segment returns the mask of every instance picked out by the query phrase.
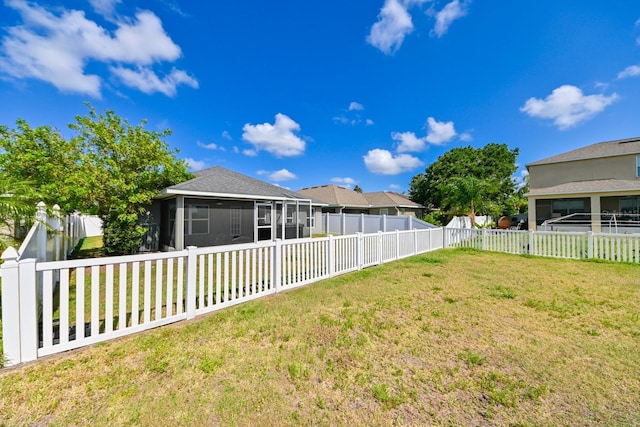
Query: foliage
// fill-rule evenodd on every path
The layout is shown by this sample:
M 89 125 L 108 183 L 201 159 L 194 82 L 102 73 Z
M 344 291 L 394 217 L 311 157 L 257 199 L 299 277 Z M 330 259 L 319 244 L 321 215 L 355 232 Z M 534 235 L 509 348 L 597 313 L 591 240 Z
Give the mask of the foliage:
M 439 208 L 444 211 L 450 211 L 453 207 L 453 201 L 458 198 L 452 195 L 454 188 L 451 184 L 451 180 L 455 178 L 468 178 L 472 177 L 479 181 L 487 182 L 483 198 L 486 202 L 478 212 L 487 213 L 500 212 L 507 204 L 507 200 L 516 190 L 516 185 L 512 177 L 517 169 L 515 162 L 519 152 L 517 148 L 511 150 L 504 144 L 490 143 L 484 147 L 476 149 L 470 146 L 455 148 L 445 153 L 427 167 L 424 173 L 414 176 L 410 184 L 409 196 L 411 200 L 432 209 Z
M 446 222 L 447 218 L 447 214 L 437 211 L 432 211 L 423 217 L 423 221 L 424 221 L 436 226 L 444 226 Z
M 443 187 L 444 198 L 443 201 L 445 205 L 449 206 L 453 213 L 468 214 L 471 220 L 472 227 L 475 227 L 475 221 L 476 211 L 480 211 L 490 213 L 495 213 L 496 206 L 487 196 L 494 193 L 499 184 L 494 180 L 482 180 L 472 175 L 467 177 L 452 177 Z
M 354 189 L 353 189 L 354 191 L 359 193 L 363 193 L 363 192 L 362 188 L 358 185 L 355 185 Z
M 108 109 L 104 114 L 99 114 L 88 104 L 89 114 L 85 116 L 76 116 L 75 122 L 68 126 L 75 134 L 66 140 L 59 131 L 43 126 L 33 129 L 23 120 L 17 120 L 17 130 L 4 130 L 0 139 L 0 170 L 17 179 L 33 181 L 47 204 L 58 203 L 64 212 L 79 210 L 85 213 L 98 215 L 103 219 L 105 251 L 110 254 L 123 254 L 135 252 L 145 231 L 139 224 L 139 217 L 161 189 L 190 178 L 185 162 L 174 157 L 177 151 L 170 150 L 164 139 L 172 133 L 169 129 L 159 132 L 144 129 L 145 121 L 134 126 Z
M 18 181 L 0 171 L 0 253 L 9 245 L 14 244 L 15 230 L 16 225 L 19 225 L 21 220 L 33 218 L 35 214 L 37 197 L 33 190 L 33 186 L 29 182 Z

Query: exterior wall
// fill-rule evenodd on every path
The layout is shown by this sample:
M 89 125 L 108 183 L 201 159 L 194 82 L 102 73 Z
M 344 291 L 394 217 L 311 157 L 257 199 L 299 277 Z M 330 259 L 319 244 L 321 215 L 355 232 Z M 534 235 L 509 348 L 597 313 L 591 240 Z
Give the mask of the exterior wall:
M 533 165 L 529 166 L 529 183 L 531 189 L 545 188 L 570 182 L 606 179 L 616 179 L 629 180 L 638 179 L 636 175 L 636 154 L 566 162 L 541 165 Z

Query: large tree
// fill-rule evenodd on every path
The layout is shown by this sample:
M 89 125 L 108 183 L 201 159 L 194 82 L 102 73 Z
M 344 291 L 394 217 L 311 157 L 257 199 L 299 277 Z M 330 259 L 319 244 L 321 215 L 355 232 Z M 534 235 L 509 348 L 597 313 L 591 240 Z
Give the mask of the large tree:
M 516 190 L 516 184 L 512 176 L 517 169 L 516 159 L 519 152 L 517 148 L 511 150 L 504 144 L 491 143 L 482 148 L 465 147 L 459 147 L 446 152 L 426 168 L 425 172 L 414 176 L 410 184 L 409 196 L 415 202 L 422 204 L 430 209 L 440 209 L 449 213 L 454 207 L 452 195 L 452 179 L 473 178 L 491 185 L 486 185 L 481 197 L 488 202 L 485 209 L 491 210 L 483 213 L 496 213 L 507 206 L 507 200 Z
M 14 131 L 4 128 L 0 142 L 0 170 L 17 179 L 34 182 L 36 188 L 48 204 L 58 203 L 65 212 L 75 210 L 102 216 L 105 251 L 110 254 L 132 253 L 140 246 L 140 238 L 145 231 L 139 224 L 139 219 L 160 189 L 191 178 L 185 162 L 176 158 L 177 151 L 170 149 L 164 138 L 171 134 L 170 130 L 159 132 L 144 129 L 145 120 L 134 127 L 111 110 L 99 115 L 91 105 L 87 116 L 76 116 L 75 122 L 69 125 L 74 135 L 66 139 L 58 132 L 47 127 L 32 128 L 23 120 L 17 120 L 18 127 Z

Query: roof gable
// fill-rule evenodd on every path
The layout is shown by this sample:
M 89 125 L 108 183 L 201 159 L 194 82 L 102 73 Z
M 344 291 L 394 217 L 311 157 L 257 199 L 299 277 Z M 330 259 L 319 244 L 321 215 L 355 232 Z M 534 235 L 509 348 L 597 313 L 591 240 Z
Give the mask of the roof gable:
M 640 137 L 632 138 L 597 143 L 584 147 L 540 160 L 527 164 L 527 167 L 532 166 L 572 161 L 615 156 L 634 154 L 640 154 Z

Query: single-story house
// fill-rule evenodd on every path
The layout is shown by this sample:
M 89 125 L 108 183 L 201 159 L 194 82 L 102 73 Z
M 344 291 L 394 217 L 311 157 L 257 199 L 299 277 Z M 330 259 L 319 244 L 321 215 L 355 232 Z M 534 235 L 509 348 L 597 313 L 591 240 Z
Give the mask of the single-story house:
M 224 168 L 218 166 L 195 172 L 195 178 L 166 188 L 156 197 L 150 210 L 151 221 L 159 226 L 159 247 L 164 250 L 180 250 L 188 246 L 208 246 L 255 242 L 264 240 L 268 240 L 310 237 L 314 229 L 316 218 L 320 218 L 322 204 L 306 196 Z
M 394 192 L 388 191 L 361 193 L 333 184 L 326 185 L 304 188 L 296 192 L 300 194 L 325 203 L 322 212 L 334 213 L 361 214 L 421 217 L 425 207 L 413 202 L 405 196 Z
M 584 219 L 594 232 L 601 232 L 605 220 L 613 214 L 622 215 L 623 221 L 625 213 L 630 220 L 640 213 L 640 137 L 598 143 L 527 164 L 530 189 L 528 195 L 529 229 L 534 229 L 548 219 L 557 218 L 572 214 L 585 213 Z

